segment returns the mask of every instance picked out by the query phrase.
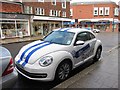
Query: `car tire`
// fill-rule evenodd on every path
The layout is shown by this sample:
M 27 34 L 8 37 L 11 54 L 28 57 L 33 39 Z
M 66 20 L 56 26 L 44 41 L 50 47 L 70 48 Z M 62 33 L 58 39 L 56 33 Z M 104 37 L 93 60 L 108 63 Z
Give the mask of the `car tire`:
M 71 71 L 71 66 L 72 66 L 70 62 L 68 61 L 65 61 L 61 62 L 58 66 L 58 67 L 56 71 L 55 80 L 58 81 L 63 81 L 67 79 Z
M 99 47 L 98 48 L 95 55 L 93 59 L 93 62 L 95 62 L 99 60 L 101 56 L 102 49 L 103 48 Z

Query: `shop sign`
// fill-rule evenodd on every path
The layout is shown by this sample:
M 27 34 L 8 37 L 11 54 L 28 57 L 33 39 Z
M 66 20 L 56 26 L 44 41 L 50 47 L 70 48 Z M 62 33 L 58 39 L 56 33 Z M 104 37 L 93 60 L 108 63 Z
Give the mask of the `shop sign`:
M 76 23 L 74 22 L 65 22 L 62 24 L 67 25 L 74 25 Z
M 111 22 L 94 22 L 94 24 L 99 25 L 111 24 L 109 23 Z
M 2 18 L 13 19 L 29 19 L 29 16 L 28 15 L 24 15 L 14 14 L 2 14 Z
M 88 24 L 93 24 L 93 22 L 81 22 L 79 23 L 83 25 Z

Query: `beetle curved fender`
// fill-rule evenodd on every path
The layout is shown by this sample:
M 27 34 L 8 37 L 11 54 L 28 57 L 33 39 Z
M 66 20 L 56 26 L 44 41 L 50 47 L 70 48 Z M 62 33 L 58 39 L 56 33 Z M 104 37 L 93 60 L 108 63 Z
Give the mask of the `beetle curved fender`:
M 55 51 L 57 52 L 52 52 L 52 53 L 45 55 L 48 56 L 52 56 L 53 57 L 53 61 L 51 66 L 54 66 L 54 71 L 53 76 L 55 76 L 56 71 L 59 64 L 63 61 L 67 59 L 71 60 L 72 64 L 72 66 L 74 66 L 74 63 L 72 54 L 67 51 Z M 71 68 L 73 69 L 73 67 Z
M 72 64 L 73 67 L 74 65 L 74 63 L 72 54 L 66 51 L 59 51 L 52 53 L 49 55 L 53 57 L 53 64 L 55 64 L 56 69 L 57 67 L 63 60 L 67 59 L 71 60 Z
M 97 50 L 99 46 L 102 46 L 102 42 L 99 40 L 97 40 L 95 45 L 94 54 L 95 55 Z

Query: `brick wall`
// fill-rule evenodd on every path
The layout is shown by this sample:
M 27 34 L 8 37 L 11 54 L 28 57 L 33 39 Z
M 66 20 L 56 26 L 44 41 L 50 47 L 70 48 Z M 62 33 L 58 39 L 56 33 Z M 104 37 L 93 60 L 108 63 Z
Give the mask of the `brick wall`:
M 104 20 L 109 20 L 110 17 L 111 19 L 111 23 L 110 21 L 109 27 L 106 25 L 104 25 L 100 24 L 98 25 L 94 24 L 90 26 L 93 28 L 95 28 L 92 26 L 95 26 L 101 30 L 111 32 L 113 31 L 112 27 L 113 27 L 112 21 L 115 19 L 119 19 L 118 18 L 120 19 L 120 14 L 119 16 L 115 16 L 114 13 L 114 9 L 118 7 L 119 6 L 114 3 L 110 2 L 111 3 L 107 2 L 109 3 L 97 3 L 91 4 L 93 3 L 85 4 L 77 4 L 71 5 L 71 7 L 70 8 L 74 10 L 72 10 L 73 12 L 73 16 L 70 18 L 75 19 L 84 19 L 88 20 L 86 19 L 90 20 L 94 19 L 98 20 L 93 22 L 98 22 L 99 19 Z M 105 15 L 104 12 L 105 14 L 105 7 L 109 7 L 109 15 Z M 98 9 L 98 15 L 94 15 L 94 8 L 97 7 Z M 101 15 L 100 16 L 99 11 L 102 6 L 103 8 L 103 15 Z M 118 24 L 115 24 L 115 29 L 114 30 L 115 32 L 118 31 Z M 86 25 L 87 27 L 87 24 L 82 24 L 84 27 Z
M 73 16 L 70 18 L 77 19 L 86 19 L 99 18 L 114 18 L 112 17 L 117 18 L 119 17 L 114 17 L 114 13 L 113 15 L 114 11 L 114 8 L 119 6 L 115 5 L 117 4 L 111 3 L 107 3 L 109 4 L 85 4 L 75 5 L 71 5 L 71 9 L 73 9 Z M 94 11 L 94 7 L 98 7 L 98 8 L 102 7 L 106 8 L 104 7 L 110 7 L 110 10 L 108 11 L 110 11 L 108 16 L 103 15 L 99 15 L 95 16 L 93 15 Z M 99 9 L 98 12 L 99 14 Z
M 65 11 L 66 13 L 66 15 L 69 19 L 70 15 L 70 2 L 67 2 L 66 9 L 62 9 L 62 5 L 61 2 L 56 2 L 56 5 L 52 5 L 52 3 L 50 2 L 24 2 L 24 6 L 32 6 L 33 8 L 33 12 L 35 15 L 35 8 L 38 7 L 46 9 L 45 10 L 45 15 L 48 16 L 49 16 L 49 13 L 52 8 L 52 10 Z M 61 15 L 62 15 L 62 14 L 61 13 Z
M 71 18 L 76 19 L 83 19 L 81 18 L 85 19 L 87 18 L 88 19 L 93 18 L 93 9 L 92 5 L 74 5 L 76 6 L 71 6 L 71 7 L 73 10 L 73 17 Z
M 16 13 L 17 11 L 17 13 L 21 13 L 22 11 L 21 5 L 19 4 L 10 3 L 4 2 L 0 2 L 0 9 L 1 7 L 0 12 L 12 13 Z

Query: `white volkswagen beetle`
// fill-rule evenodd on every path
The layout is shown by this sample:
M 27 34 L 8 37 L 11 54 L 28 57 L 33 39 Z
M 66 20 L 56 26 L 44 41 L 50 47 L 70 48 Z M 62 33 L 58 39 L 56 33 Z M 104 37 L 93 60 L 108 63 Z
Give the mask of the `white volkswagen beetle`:
M 73 28 L 65 28 L 61 29 L 57 29 L 52 31 L 51 33 L 41 40 L 36 41 L 24 46 L 19 52 L 15 59 L 16 69 L 19 73 L 28 78 L 31 79 L 35 80 L 50 81 L 55 79 L 61 81 L 66 79 L 69 75 L 71 71 L 72 70 L 81 64 L 91 59 L 92 57 L 94 61 L 95 61 L 99 60 L 101 56 L 102 46 L 101 41 L 96 39 L 94 33 L 85 29 Z

